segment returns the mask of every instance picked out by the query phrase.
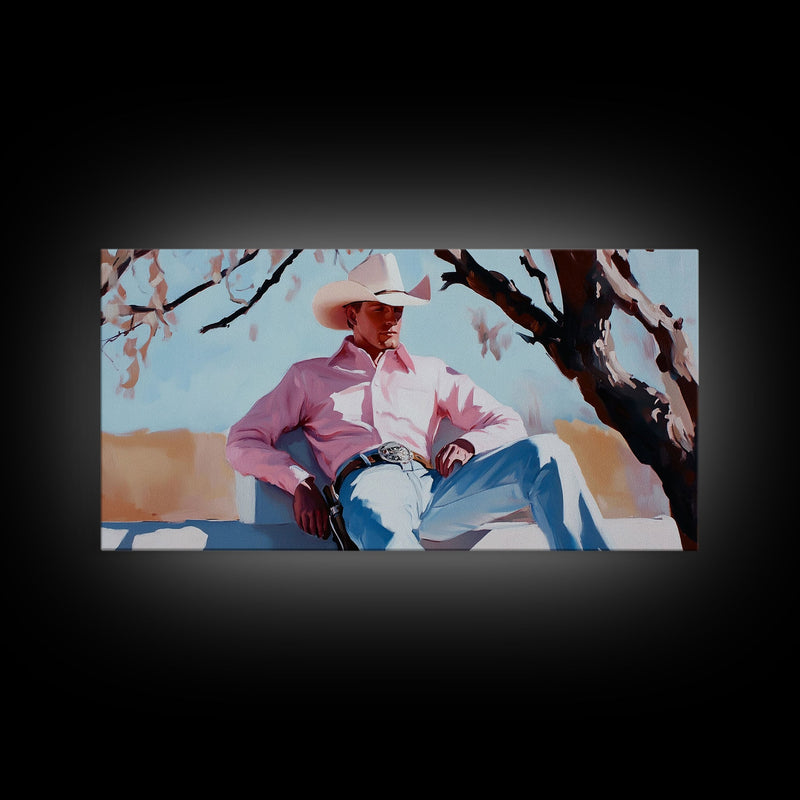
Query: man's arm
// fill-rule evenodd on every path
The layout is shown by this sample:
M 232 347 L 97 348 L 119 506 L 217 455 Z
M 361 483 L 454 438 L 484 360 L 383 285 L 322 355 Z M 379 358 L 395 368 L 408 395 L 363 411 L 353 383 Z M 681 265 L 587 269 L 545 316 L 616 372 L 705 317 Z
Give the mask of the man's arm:
M 274 390 L 257 401 L 245 415 L 230 428 L 226 448 L 226 457 L 235 470 L 244 475 L 252 475 L 258 479 L 275 485 L 293 496 L 300 483 L 312 477 L 309 472 L 294 461 L 289 454 L 277 448 L 274 444 L 283 432 L 302 426 L 304 395 L 297 371 L 292 367 Z
M 293 515 L 299 527 L 307 533 L 324 538 L 328 531 L 328 513 L 327 504 L 313 477 L 285 452 L 274 446 L 281 434 L 302 424 L 302 411 L 304 395 L 294 369 L 290 368 L 289 372 L 274 390 L 256 402 L 244 417 L 231 427 L 227 440 L 226 455 L 230 464 L 241 474 L 250 475 L 277 486 L 293 496 Z
M 445 366 L 439 378 L 438 391 L 439 411 L 466 432 L 444 447 L 436 456 L 437 470 L 445 477 L 452 473 L 456 462 L 465 463 L 474 455 L 527 437 L 527 432 L 520 416 L 513 408 L 502 404 L 486 391 L 479 387 L 467 376 Z

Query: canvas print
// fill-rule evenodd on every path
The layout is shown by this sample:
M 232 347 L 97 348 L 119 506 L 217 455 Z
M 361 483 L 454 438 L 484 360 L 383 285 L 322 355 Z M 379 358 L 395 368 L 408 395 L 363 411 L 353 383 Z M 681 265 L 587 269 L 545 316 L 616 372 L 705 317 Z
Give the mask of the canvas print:
M 377 550 L 695 550 L 698 546 L 698 250 L 628 249 L 105 249 L 101 251 L 101 548 L 105 550 L 202 550 L 319 549 L 339 552 Z

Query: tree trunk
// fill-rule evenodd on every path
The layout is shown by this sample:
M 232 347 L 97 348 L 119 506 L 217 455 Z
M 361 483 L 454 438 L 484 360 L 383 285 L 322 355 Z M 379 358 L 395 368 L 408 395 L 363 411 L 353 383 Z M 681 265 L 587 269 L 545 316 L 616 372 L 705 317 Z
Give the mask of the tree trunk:
M 532 344 L 540 343 L 565 377 L 576 380 L 582 394 L 602 421 L 620 432 L 639 461 L 652 467 L 661 481 L 685 549 L 697 548 L 697 377 L 689 344 L 682 332 L 682 319 L 674 319 L 667 307 L 654 305 L 641 291 L 631 273 L 625 252 L 602 250 L 552 250 L 552 254 L 562 294 L 563 310 L 559 311 L 552 303 L 544 274 L 534 266 L 527 253 L 521 260 L 531 275 L 539 278 L 552 318 L 500 273 L 482 268 L 466 250 L 436 250 L 437 255 L 457 267 L 455 273 L 444 273 L 445 287 L 460 282 L 498 305 L 510 318 L 534 334 L 522 337 Z M 663 375 L 666 392 L 660 392 L 629 374 L 618 361 L 611 332 L 610 315 L 615 307 L 637 318 L 654 337 L 660 352 L 655 360 Z

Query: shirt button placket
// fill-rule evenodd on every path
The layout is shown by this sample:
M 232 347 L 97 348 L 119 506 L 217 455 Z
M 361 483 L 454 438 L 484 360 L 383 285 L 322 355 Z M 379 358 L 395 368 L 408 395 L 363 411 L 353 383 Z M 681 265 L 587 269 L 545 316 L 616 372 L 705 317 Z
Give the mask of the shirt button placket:
M 371 403 L 373 411 L 373 425 L 378 432 L 379 436 L 383 439 L 381 420 L 383 409 L 382 378 L 382 372 L 381 367 L 386 355 L 378 361 L 369 389 L 371 396 Z

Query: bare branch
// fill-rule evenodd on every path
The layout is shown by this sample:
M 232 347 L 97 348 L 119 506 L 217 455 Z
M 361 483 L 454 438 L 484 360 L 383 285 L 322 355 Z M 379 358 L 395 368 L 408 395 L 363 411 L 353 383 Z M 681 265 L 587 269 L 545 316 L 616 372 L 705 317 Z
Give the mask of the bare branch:
M 545 345 L 559 340 L 561 335 L 560 325 L 534 304 L 531 299 L 518 290 L 514 283 L 499 272 L 486 269 L 476 262 L 468 250 L 433 250 L 436 255 L 456 267 L 456 272 L 442 273 L 443 290 L 456 283 L 463 284 L 500 307 L 510 319 L 530 331 L 538 341 Z
M 108 344 L 116 340 L 121 336 L 127 336 L 134 330 L 144 323 L 143 319 L 134 324 L 134 318 L 132 315 L 128 327 L 102 341 L 101 350 Z
M 232 321 L 248 312 L 263 296 L 270 287 L 278 283 L 284 271 L 302 251 L 302 249 L 295 249 L 278 267 L 269 278 L 265 280 L 247 304 L 239 308 L 231 314 L 217 322 L 204 326 L 200 329 L 200 333 L 204 333 L 210 330 L 229 326 Z
M 520 256 L 520 262 L 524 266 L 531 277 L 536 277 L 539 281 L 546 304 L 550 309 L 559 323 L 563 322 L 564 316 L 562 312 L 555 304 L 552 299 L 547 275 L 536 266 L 530 253 L 529 249 L 523 249 L 523 256 Z

